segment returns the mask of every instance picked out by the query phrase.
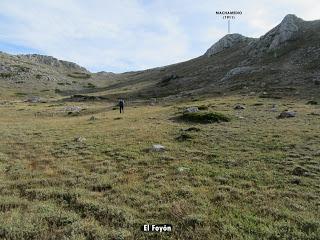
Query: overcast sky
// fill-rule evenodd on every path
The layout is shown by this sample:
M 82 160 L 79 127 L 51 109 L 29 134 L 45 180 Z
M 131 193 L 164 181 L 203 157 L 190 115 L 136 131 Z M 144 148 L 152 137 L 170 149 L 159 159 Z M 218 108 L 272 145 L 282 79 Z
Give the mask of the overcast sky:
M 215 11 L 232 10 L 240 10 L 244 13 L 231 22 L 231 31 L 252 37 L 259 37 L 265 33 L 280 22 L 286 14 L 292 13 L 306 20 L 320 19 L 320 0 L 231 0 L 227 1 L 207 0 L 84 0 L 0 0 L 0 51 L 17 54 L 22 53 L 38 53 L 52 56 L 77 63 L 92 71 L 107 71 L 120 72 L 143 69 L 166 65 L 190 59 L 201 55 L 214 43 L 227 33 L 227 22 L 217 15 Z

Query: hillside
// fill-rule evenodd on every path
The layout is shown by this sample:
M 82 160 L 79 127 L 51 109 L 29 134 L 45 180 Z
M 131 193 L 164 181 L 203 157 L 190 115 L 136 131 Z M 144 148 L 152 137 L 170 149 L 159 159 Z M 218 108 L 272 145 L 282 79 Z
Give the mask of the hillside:
M 306 95 L 313 96 L 319 94 L 320 58 L 320 21 L 307 22 L 292 15 L 287 15 L 279 25 L 258 39 L 249 38 L 236 34 L 227 35 L 211 47 L 204 55 L 186 62 L 148 71 L 138 72 L 130 76 L 126 86 L 133 87 L 140 85 L 144 87 L 133 93 L 144 97 L 158 97 L 171 95 L 180 96 L 197 96 L 203 94 L 215 95 L 233 93 L 251 93 L 260 94 L 264 93 L 285 96 L 295 96 L 302 97 Z
M 204 55 L 186 62 L 148 70 L 116 74 L 103 72 L 97 73 L 91 73 L 78 65 L 46 56 L 36 55 L 21 55 L 15 56 L 2 53 L 0 57 L 0 87 L 12 96 L 18 95 L 37 95 L 54 97 L 88 93 L 114 99 L 119 96 L 136 99 L 141 98 L 145 99 L 158 97 L 169 97 L 174 100 L 183 97 L 196 97 L 200 95 L 215 95 L 241 93 L 262 95 L 291 96 L 303 97 L 307 95 L 314 96 L 319 93 L 320 71 L 320 21 L 305 21 L 293 15 L 287 15 L 280 24 L 258 39 L 245 37 L 239 34 L 231 34 L 224 37 L 207 50 Z

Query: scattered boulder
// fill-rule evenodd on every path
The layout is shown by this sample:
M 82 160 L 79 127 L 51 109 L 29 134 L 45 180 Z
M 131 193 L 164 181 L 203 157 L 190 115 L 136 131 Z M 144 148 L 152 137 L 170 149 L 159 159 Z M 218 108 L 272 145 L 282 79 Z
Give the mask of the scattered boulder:
M 193 131 L 197 132 L 201 131 L 201 129 L 196 127 L 191 127 L 185 130 L 186 131 Z
M 24 101 L 27 102 L 33 103 L 37 103 L 41 102 L 41 98 L 37 96 L 32 96 L 28 98 Z
M 301 179 L 296 177 L 295 177 L 291 179 L 290 183 L 293 184 L 300 185 L 301 183 Z
M 309 101 L 305 104 L 312 105 L 316 105 L 319 103 L 317 101 L 311 100 Z
M 86 138 L 79 136 L 80 137 L 75 137 L 74 140 L 75 142 L 79 142 L 82 143 L 86 141 Z
M 82 109 L 81 107 L 77 106 L 66 106 L 64 109 L 64 111 L 68 112 L 69 115 L 74 114 L 79 114 Z
M 238 104 L 233 108 L 236 110 L 244 110 L 245 108 L 245 106 Z
M 189 170 L 189 168 L 185 167 L 178 167 L 177 170 L 179 172 L 185 172 Z
M 278 119 L 289 118 L 296 117 L 296 112 L 290 111 L 286 111 L 288 110 L 281 112 L 279 116 L 277 117 Z
M 255 69 L 253 67 L 249 66 L 244 66 L 240 67 L 237 67 L 230 70 L 227 74 L 227 76 L 231 76 L 243 74 L 247 74 L 252 73 Z
M 182 133 L 181 135 L 176 138 L 176 140 L 181 141 L 185 141 L 189 140 L 193 138 L 190 134 L 186 133 Z
M 271 110 L 272 112 L 276 112 L 277 110 L 276 106 L 277 105 L 273 104 Z
M 198 107 L 190 107 L 186 109 L 185 109 L 183 113 L 194 113 L 199 112 L 199 111 Z
M 159 144 L 156 144 L 152 145 L 152 147 L 148 149 L 148 152 L 162 152 L 166 151 L 166 149 L 163 145 Z
M 300 166 L 295 167 L 292 171 L 292 174 L 298 176 L 302 176 L 306 174 L 308 172 L 307 169 L 304 168 Z

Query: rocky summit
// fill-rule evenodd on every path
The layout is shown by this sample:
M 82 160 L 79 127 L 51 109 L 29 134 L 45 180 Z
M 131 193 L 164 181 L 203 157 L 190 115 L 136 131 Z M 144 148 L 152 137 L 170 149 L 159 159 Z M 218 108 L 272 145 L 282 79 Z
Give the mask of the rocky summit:
M 225 36 L 216 43 L 211 46 L 206 52 L 205 55 L 207 56 L 211 56 L 223 51 L 226 49 L 230 48 L 237 44 L 242 43 L 248 43 L 253 40 L 253 39 L 246 37 L 245 37 L 240 34 L 229 34 Z
M 281 23 L 261 37 L 256 41 L 252 42 L 249 47 L 249 51 L 263 52 L 275 50 L 280 49 L 291 41 L 299 40 L 297 39 L 302 36 L 302 32 L 308 28 L 308 24 L 304 21 L 296 16 L 292 14 L 288 14 L 281 22 Z

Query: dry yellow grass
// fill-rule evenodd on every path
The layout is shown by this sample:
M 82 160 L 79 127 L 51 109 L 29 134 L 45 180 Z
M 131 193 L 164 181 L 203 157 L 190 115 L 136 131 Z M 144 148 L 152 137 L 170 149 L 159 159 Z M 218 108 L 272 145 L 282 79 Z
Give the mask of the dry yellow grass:
M 108 103 L 53 103 L 31 104 L 18 102 L 1 106 L 0 125 L 1 134 L 0 157 L 0 237 L 8 239 L 147 239 L 153 236 L 160 239 L 318 239 L 319 231 L 319 116 L 309 114 L 320 110 L 318 106 L 307 105 L 302 101 L 287 99 L 274 100 L 251 97 L 225 97 L 185 103 L 150 106 L 146 104 L 128 105 L 122 115 Z M 195 106 L 208 105 L 208 111 L 219 112 L 231 117 L 231 122 L 210 124 L 194 124 L 178 121 L 174 118 L 187 106 Z M 171 234 L 152 235 L 140 232 L 140 225 L 148 223 L 172 223 L 174 230 Z M 279 110 L 292 109 L 298 112 L 297 118 L 279 120 L 275 118 L 280 112 L 270 112 L 273 103 L 277 104 Z M 84 108 L 78 116 L 72 116 L 63 111 L 66 105 L 76 105 Z M 167 151 L 160 153 L 148 152 L 144 150 L 157 143 L 165 146 Z M 247 105 L 245 110 L 237 111 L 232 108 L 238 102 Z M 184 142 L 176 140 L 183 133 L 188 134 L 192 137 Z M 190 127 L 197 127 L 201 131 L 184 131 Z M 83 142 L 74 141 L 76 137 L 86 138 Z M 93 121 L 88 120 L 93 114 L 97 119 Z

